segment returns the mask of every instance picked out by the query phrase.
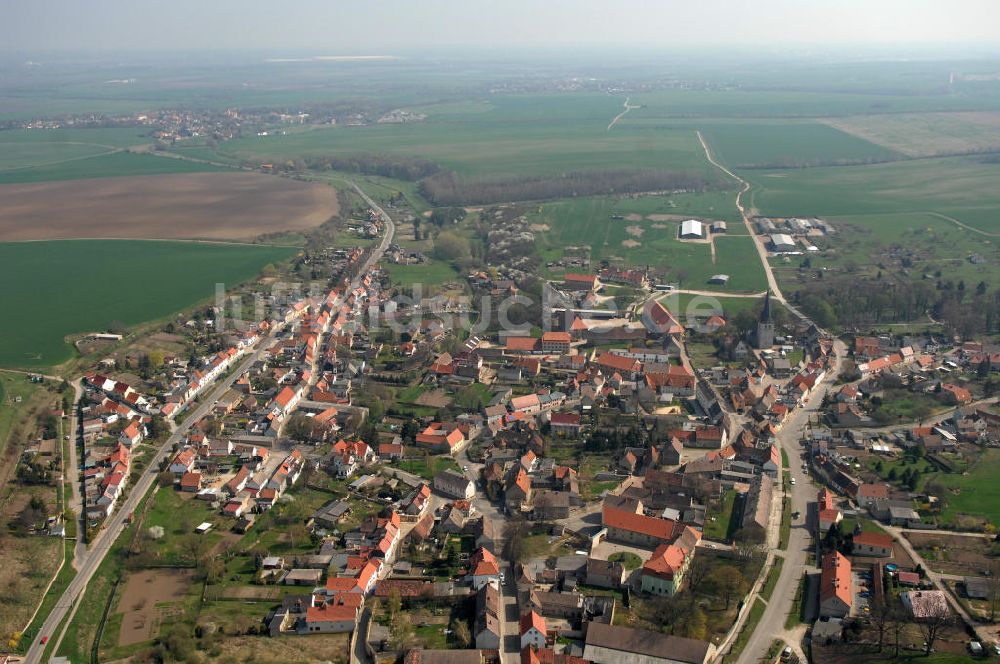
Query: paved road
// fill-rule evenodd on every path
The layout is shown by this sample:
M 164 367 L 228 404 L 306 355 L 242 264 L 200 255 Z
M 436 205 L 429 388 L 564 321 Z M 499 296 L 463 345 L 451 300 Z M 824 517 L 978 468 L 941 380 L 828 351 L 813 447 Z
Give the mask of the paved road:
M 752 224 L 750 214 L 743 204 L 743 199 L 750 188 L 750 183 L 734 173 L 716 160 L 711 151 L 701 132 L 696 130 L 696 134 L 702 146 L 708 161 L 724 173 L 738 182 L 741 187 L 736 198 L 736 204 L 748 232 L 753 239 L 760 259 L 765 271 L 769 287 L 773 297 L 780 302 L 795 315 L 803 319 L 809 319 L 805 315 L 786 300 L 779 287 L 768 260 L 768 253 L 763 240 L 755 231 Z
M 121 534 L 126 526 L 124 517 L 134 512 L 142 498 L 153 485 L 161 462 L 167 457 L 191 427 L 210 412 L 215 402 L 232 386 L 235 381 L 255 363 L 266 348 L 272 345 L 285 326 L 281 324 L 233 371 L 210 391 L 201 404 L 191 411 L 183 424 L 179 426 L 160 448 L 130 492 L 126 499 L 109 519 L 104 529 L 95 539 L 84 559 L 78 559 L 78 573 L 50 613 L 29 649 L 24 661 L 28 664 L 40 662 L 45 648 L 41 643 L 42 637 L 51 637 L 84 590 L 113 544 Z M 385 237 L 365 264 L 359 274 L 365 274 L 374 263 L 378 261 L 392 240 L 395 228 L 391 219 L 357 185 L 353 185 L 366 202 L 383 215 L 386 223 Z M 355 288 L 360 281 L 357 277 L 351 286 Z M 54 648 L 62 638 L 61 633 Z
M 152 486 L 158 473 L 161 462 L 172 453 L 173 447 L 180 442 L 191 426 L 209 413 L 217 399 L 221 397 L 243 373 L 255 363 L 266 348 L 272 344 L 284 326 L 279 324 L 272 332 L 239 366 L 212 389 L 202 403 L 189 413 L 187 418 L 161 446 L 125 499 L 108 520 L 104 528 L 94 539 L 91 546 L 82 559 L 77 557 L 78 573 L 50 613 L 32 644 L 25 659 L 26 663 L 40 662 L 44 647 L 40 642 L 43 637 L 52 637 L 55 630 L 84 590 L 111 547 L 126 527 L 125 517 L 135 511 L 143 497 Z
M 791 476 L 796 482 L 790 489 L 791 510 L 800 512 L 800 517 L 793 521 L 788 550 L 781 556 L 785 559 L 774 592 L 760 621 L 738 660 L 738 664 L 748 664 L 759 661 L 765 654 L 773 639 L 783 634 L 785 620 L 790 609 L 803 571 L 816 571 L 806 567 L 807 556 L 812 547 L 812 536 L 806 520 L 808 502 L 815 500 L 818 488 L 807 472 L 801 469 L 805 459 L 800 441 L 810 417 L 820 411 L 824 395 L 830 389 L 846 350 L 842 342 L 835 342 L 836 360 L 826 378 L 803 406 L 793 410 L 777 435 L 778 445 L 788 453 Z M 799 643 L 792 643 L 794 648 L 799 649 Z

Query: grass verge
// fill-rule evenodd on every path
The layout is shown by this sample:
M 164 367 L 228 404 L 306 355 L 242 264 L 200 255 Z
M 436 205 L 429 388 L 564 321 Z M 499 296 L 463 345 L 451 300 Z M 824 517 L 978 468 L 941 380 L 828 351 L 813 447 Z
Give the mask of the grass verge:
M 760 595 L 764 600 L 769 601 L 774 591 L 782 570 L 784 558 L 775 557 L 774 562 L 768 574 L 764 584 L 761 590 Z

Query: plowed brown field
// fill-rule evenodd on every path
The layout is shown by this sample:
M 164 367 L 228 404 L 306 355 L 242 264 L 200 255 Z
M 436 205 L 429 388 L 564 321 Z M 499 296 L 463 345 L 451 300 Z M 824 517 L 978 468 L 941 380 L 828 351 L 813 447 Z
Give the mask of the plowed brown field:
M 337 192 L 329 186 L 252 173 L 199 173 L 191 174 L 141 176 L 0 185 L 0 241 L 89 238 L 248 240 L 265 233 L 306 230 L 319 226 L 338 212 Z

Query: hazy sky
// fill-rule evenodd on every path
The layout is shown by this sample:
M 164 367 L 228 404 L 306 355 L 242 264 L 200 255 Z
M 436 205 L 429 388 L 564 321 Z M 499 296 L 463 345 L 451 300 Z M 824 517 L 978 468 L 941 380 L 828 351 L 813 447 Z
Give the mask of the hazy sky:
M 666 46 L 692 44 L 755 44 L 770 47 L 781 44 L 828 43 L 974 43 L 1000 46 L 1000 0 L 348 0 L 177 0 L 156 3 L 142 0 L 5 0 L 0 25 L 0 49 L 8 51 L 190 49 L 258 49 L 280 51 L 313 51 L 317 54 L 387 53 L 440 46 L 552 46 L 624 43 L 645 46 Z

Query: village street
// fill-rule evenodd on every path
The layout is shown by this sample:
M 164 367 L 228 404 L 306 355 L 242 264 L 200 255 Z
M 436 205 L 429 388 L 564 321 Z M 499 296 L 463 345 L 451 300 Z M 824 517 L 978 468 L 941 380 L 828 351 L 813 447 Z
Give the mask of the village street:
M 56 650 L 70 621 L 68 619 L 62 633 L 54 634 L 68 614 L 75 613 L 79 600 L 96 571 L 115 542 L 128 525 L 128 518 L 135 510 L 154 482 L 162 464 L 188 432 L 191 426 L 209 414 L 217 400 L 231 388 L 235 381 L 260 359 L 264 351 L 276 342 L 278 335 L 286 328 L 283 323 L 276 326 L 251 354 L 207 393 L 197 407 L 189 413 L 183 424 L 177 427 L 159 449 L 129 492 L 128 496 L 87 549 L 86 555 L 77 555 L 77 574 L 55 605 L 32 642 L 24 661 L 28 664 L 40 663 L 46 646 L 42 640 L 55 642 L 50 646 Z M 392 241 L 395 230 L 392 220 L 355 185 L 355 189 L 375 209 L 381 214 L 386 224 L 384 237 L 358 274 L 363 275 L 377 262 Z M 350 290 L 358 287 L 360 275 L 350 284 Z
M 814 567 L 807 567 L 807 557 L 813 546 L 812 537 L 806 517 L 808 504 L 816 498 L 818 488 L 808 473 L 802 469 L 804 458 L 801 442 L 802 435 L 812 416 L 818 414 L 824 397 L 839 372 L 846 348 L 840 341 L 834 343 L 836 360 L 818 389 L 811 394 L 807 403 L 793 412 L 786 421 L 777 435 L 779 445 L 788 455 L 790 473 L 795 482 L 790 491 L 791 502 L 790 509 L 801 516 L 793 521 L 788 547 L 782 556 L 784 561 L 777 583 L 761 619 L 737 662 L 741 664 L 750 664 L 761 660 L 774 638 L 778 638 L 784 631 L 785 620 L 791 607 L 803 573 L 816 571 Z M 805 661 L 798 642 L 790 643 Z M 751 596 L 747 602 L 755 601 Z

